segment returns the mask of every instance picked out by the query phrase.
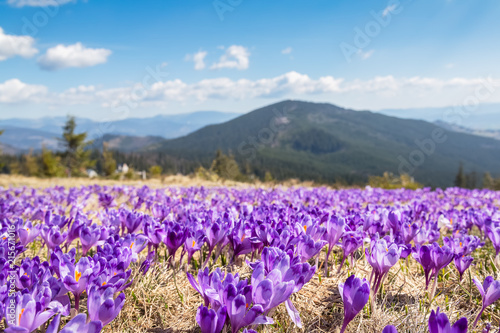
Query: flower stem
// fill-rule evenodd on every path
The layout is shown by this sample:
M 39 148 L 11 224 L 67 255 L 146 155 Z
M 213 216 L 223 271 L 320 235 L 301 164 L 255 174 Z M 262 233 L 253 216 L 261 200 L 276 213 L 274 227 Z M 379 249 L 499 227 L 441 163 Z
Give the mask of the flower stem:
M 75 309 L 78 314 L 79 311 L 79 306 L 80 294 L 76 294 L 76 293 L 74 294 L 75 298 Z
M 477 323 L 481 316 L 485 308 L 483 307 L 477 317 L 473 324 L 473 327 L 476 327 Z
M 340 331 L 340 333 L 344 333 L 347 327 L 348 324 L 345 320 L 343 324 L 343 325 Z

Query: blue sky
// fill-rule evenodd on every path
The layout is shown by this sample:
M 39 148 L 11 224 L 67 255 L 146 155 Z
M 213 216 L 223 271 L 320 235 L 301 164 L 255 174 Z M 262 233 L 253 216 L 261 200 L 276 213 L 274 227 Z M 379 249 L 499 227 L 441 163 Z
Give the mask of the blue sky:
M 101 120 L 212 110 L 243 112 L 288 98 L 328 102 L 355 109 L 370 109 L 438 107 L 465 104 L 472 100 L 484 103 L 500 103 L 500 33 L 500 2 L 493 0 L 350 1 L 346 0 L 219 0 L 152 1 L 42 0 L 0 0 L 0 118 L 49 116 L 71 114 Z M 486 94 L 478 94 L 478 89 L 487 90 Z

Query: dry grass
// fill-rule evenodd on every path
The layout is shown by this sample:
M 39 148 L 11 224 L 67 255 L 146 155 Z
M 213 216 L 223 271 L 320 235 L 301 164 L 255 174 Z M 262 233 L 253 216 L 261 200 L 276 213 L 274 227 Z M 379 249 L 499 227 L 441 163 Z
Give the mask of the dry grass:
M 252 183 L 242 183 L 229 180 L 221 181 L 213 181 L 195 177 L 194 176 L 176 175 L 163 176 L 161 179 L 155 178 L 144 180 L 123 180 L 101 179 L 77 178 L 45 178 L 29 177 L 17 175 L 4 175 L 0 174 L 0 186 L 5 188 L 12 187 L 20 187 L 25 186 L 37 188 L 42 188 L 54 186 L 75 187 L 91 185 L 111 186 L 118 185 L 137 186 L 139 187 L 145 185 L 152 188 L 159 188 L 171 186 L 188 187 L 196 186 L 213 187 L 221 186 L 234 187 L 245 187 L 266 188 L 279 186 L 284 188 L 295 186 L 305 187 L 309 188 L 316 185 L 312 182 L 303 182 L 292 179 L 279 184 L 258 182 Z

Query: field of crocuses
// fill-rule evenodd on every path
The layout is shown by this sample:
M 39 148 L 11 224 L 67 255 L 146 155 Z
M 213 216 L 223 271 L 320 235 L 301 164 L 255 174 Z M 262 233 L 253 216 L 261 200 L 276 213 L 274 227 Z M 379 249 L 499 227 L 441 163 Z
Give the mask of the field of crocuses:
M 159 188 L 93 185 L 69 188 L 0 188 L 0 282 L 0 328 L 8 332 L 200 332 L 204 333 L 269 332 L 494 332 L 498 331 L 500 286 L 496 256 L 500 251 L 500 193 L 487 190 L 441 189 L 408 190 L 299 188 L 233 188 L 223 187 Z

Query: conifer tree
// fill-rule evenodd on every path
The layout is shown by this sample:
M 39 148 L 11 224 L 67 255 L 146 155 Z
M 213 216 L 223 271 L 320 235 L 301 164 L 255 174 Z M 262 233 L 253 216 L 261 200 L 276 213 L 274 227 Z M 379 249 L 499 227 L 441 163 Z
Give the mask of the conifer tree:
M 87 132 L 75 133 L 76 125 L 75 117 L 69 116 L 63 128 L 63 135 L 60 142 L 64 150 L 62 154 L 63 161 L 67 169 L 68 177 L 75 176 L 80 176 L 84 174 L 86 168 L 92 167 L 96 162 L 90 159 L 91 150 L 86 149 L 91 143 L 90 141 L 86 141 L 87 136 Z
M 466 178 L 464 172 L 463 164 L 464 163 L 460 162 L 459 169 L 454 182 L 454 185 L 457 187 L 465 188 L 466 186 Z

